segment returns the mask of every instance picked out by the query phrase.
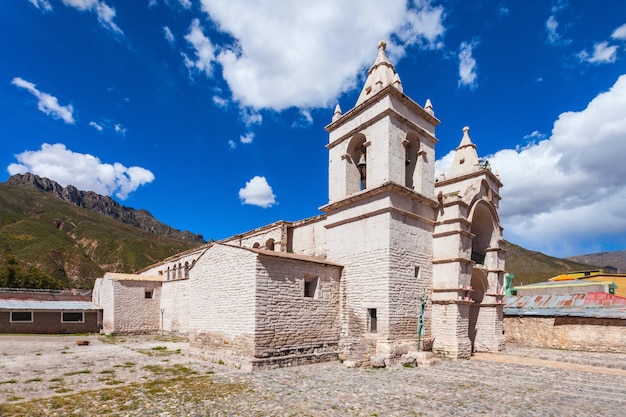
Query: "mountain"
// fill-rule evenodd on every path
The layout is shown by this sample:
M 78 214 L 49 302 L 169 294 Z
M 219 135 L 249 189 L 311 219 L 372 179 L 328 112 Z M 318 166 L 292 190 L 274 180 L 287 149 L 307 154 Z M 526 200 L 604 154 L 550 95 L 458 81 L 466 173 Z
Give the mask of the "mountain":
M 0 287 L 62 288 L 67 287 L 90 288 L 96 278 L 103 276 L 105 272 L 134 272 L 174 254 L 204 244 L 202 237 L 188 232 L 181 232 L 159 222 L 146 211 L 126 208 L 109 198 L 90 192 L 79 191 L 70 186 L 63 188 L 53 181 L 32 175 L 12 176 L 6 183 L 0 183 Z
M 91 191 L 81 191 L 71 185 L 63 187 L 56 182 L 30 173 L 12 175 L 5 184 L 16 186 L 30 186 L 51 194 L 75 205 L 104 215 L 120 222 L 163 236 L 178 240 L 202 243 L 206 243 L 202 235 L 174 229 L 158 221 L 147 210 L 137 210 L 123 206 L 108 196 L 103 196 Z
M 619 251 L 603 252 L 577 256 L 566 258 L 588 265 L 598 265 L 602 267 L 609 266 L 617 268 L 619 272 L 624 273 L 626 272 L 626 250 L 617 250 Z
M 506 256 L 506 268 L 507 272 L 514 274 L 513 286 L 517 285 L 528 284 L 545 281 L 550 278 L 567 272 L 580 271 L 599 268 L 592 263 L 584 263 L 570 259 L 564 259 L 552 257 L 539 252 L 528 250 L 507 241 L 506 247 L 507 251 Z

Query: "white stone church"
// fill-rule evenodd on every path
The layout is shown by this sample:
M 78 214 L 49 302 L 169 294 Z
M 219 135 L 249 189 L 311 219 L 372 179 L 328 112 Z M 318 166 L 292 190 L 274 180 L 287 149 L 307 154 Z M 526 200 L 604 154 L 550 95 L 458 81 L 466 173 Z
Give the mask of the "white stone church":
M 383 41 L 355 107 L 343 114 L 338 105 L 328 126 L 329 178 L 329 200 L 318 216 L 295 222 L 281 221 L 173 256 L 134 274 L 107 274 L 96 282 L 92 301 L 103 308 L 103 330 L 107 333 L 161 332 L 188 335 L 192 353 L 246 369 L 260 369 L 338 359 L 366 365 L 373 355 L 391 361 L 410 351 L 426 350 L 456 358 L 467 358 L 475 351 L 497 351 L 503 349 L 504 244 L 498 215 L 500 180 L 478 156 L 466 127 L 449 173 L 435 180 L 436 117 L 429 99 L 423 108 L 405 94 L 398 74 L 386 55 Z

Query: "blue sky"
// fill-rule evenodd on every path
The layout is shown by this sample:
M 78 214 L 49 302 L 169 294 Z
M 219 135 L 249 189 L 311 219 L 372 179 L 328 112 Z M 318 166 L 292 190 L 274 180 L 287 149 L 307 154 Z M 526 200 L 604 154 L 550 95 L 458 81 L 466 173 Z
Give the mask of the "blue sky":
M 441 123 L 437 130 L 437 170 L 444 173 L 467 125 L 480 155 L 487 158 L 503 180 L 501 218 L 506 240 L 558 257 L 626 248 L 626 4 L 622 0 L 590 1 L 431 1 L 319 0 L 315 2 L 179 0 L 13 0 L 0 3 L 0 161 L 2 182 L 15 173 L 29 172 L 116 198 L 123 205 L 146 209 L 163 223 L 217 240 L 279 220 L 298 220 L 319 214 L 318 208 L 328 202 L 327 137 L 325 130 L 337 102 L 346 113 L 355 103 L 368 69 L 376 57 L 378 40 L 387 40 L 387 54 L 399 73 L 406 94 L 421 105 L 429 98 Z

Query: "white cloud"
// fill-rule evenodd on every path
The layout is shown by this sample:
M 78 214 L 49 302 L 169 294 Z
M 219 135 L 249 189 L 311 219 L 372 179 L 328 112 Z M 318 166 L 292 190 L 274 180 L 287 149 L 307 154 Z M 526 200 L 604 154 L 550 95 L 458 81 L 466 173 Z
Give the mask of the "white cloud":
M 281 0 L 270 0 L 262 2 L 251 2 L 243 0 L 232 0 L 225 2 L 201 0 L 202 8 L 214 22 L 216 27 L 236 39 L 232 45 L 221 45 L 215 58 L 222 68 L 222 76 L 229 86 L 234 100 L 244 107 L 281 110 L 291 107 L 311 108 L 330 105 L 342 93 L 354 88 L 357 78 L 375 59 L 377 42 L 382 39 L 388 40 L 388 52 L 395 63 L 405 54 L 406 48 L 415 45 L 428 49 L 440 48 L 445 30 L 443 23 L 445 12 L 442 6 L 433 6 L 430 0 L 407 1 L 403 0 L 388 0 L 382 8 L 379 0 L 346 0 L 339 3 L 333 0 L 321 0 L 314 2 L 285 2 Z
M 100 132 L 102 132 L 104 128 L 104 127 L 96 122 L 92 121 L 90 121 L 89 125 Z
M 505 230 L 505 238 L 526 247 L 532 247 L 557 256 L 575 255 L 569 247 L 579 247 L 601 241 L 601 235 L 622 236 L 626 233 L 626 218 L 623 214 L 626 203 L 626 165 L 622 162 L 626 151 L 626 75 L 622 75 L 608 92 L 601 93 L 581 112 L 566 112 L 560 115 L 549 138 L 516 150 L 506 149 L 488 157 L 494 170 L 498 170 L 504 186 L 502 190 L 501 217 Z
M 246 126 L 249 126 L 257 124 L 261 124 L 263 119 L 261 114 L 249 108 L 245 108 L 241 109 L 241 117 Z
M 551 45 L 567 45 L 571 43 L 571 39 L 566 39 L 558 32 L 559 24 L 555 16 L 556 15 L 551 15 L 547 20 L 545 24 L 547 35 L 547 43 Z M 556 12 L 555 8 L 553 8 L 553 12 Z
M 536 130 L 525 136 L 524 135 L 523 139 L 538 140 L 545 139 L 546 135 Z
M 61 119 L 68 124 L 75 124 L 75 120 L 73 116 L 73 105 L 60 106 L 57 98 L 47 93 L 39 91 L 34 84 L 16 76 L 12 81 L 13 84 L 28 91 L 38 99 L 38 109 L 44 113 L 54 118 Z
M 239 190 L 239 197 L 243 204 L 255 205 L 264 208 L 268 208 L 276 204 L 275 196 L 265 177 L 260 176 L 256 176 L 246 183 L 245 187 Z
M 215 59 L 215 48 L 209 39 L 204 35 L 202 26 L 200 24 L 198 19 L 194 19 L 191 24 L 187 35 L 185 35 L 185 39 L 194 49 L 194 59 L 189 58 L 186 54 L 182 53 L 186 67 L 191 71 L 197 71 L 205 73 L 207 76 L 211 76 L 213 71 L 213 62 Z
M 240 138 L 240 142 L 243 144 L 249 144 L 253 142 L 255 136 L 253 132 L 249 132 L 244 135 L 241 135 Z
M 474 43 L 462 42 L 460 46 L 460 51 L 458 55 L 459 61 L 459 86 L 466 86 L 470 88 L 476 88 L 477 84 L 476 80 L 477 76 L 476 69 L 477 64 L 472 55 L 472 50 L 475 45 Z
M 626 40 L 626 24 L 623 24 L 614 31 L 611 36 L 614 39 Z
M 228 100 L 221 97 L 217 95 L 214 95 L 212 98 L 213 101 L 217 106 L 218 107 L 222 109 L 226 109 L 227 108 L 229 104 Z
M 115 124 L 114 127 L 114 131 L 119 134 L 123 136 L 125 136 L 127 131 L 127 129 L 123 126 L 120 124 Z
M 236 149 L 237 145 L 237 143 L 233 140 L 229 140 L 228 143 L 229 149 Z
M 553 44 L 558 43 L 561 38 L 561 36 L 557 31 L 559 24 L 554 15 L 551 15 L 546 22 L 545 27 L 546 25 L 547 37 L 548 43 Z
M 107 5 L 105 2 L 96 0 L 62 0 L 63 4 L 67 6 L 72 7 L 80 11 L 88 11 L 96 14 L 98 21 L 102 26 L 118 35 L 123 35 L 123 32 L 113 20 L 115 17 L 116 13 L 115 9 Z
M 51 11 L 52 7 L 48 0 L 28 0 L 32 5 L 38 9 L 41 9 L 47 11 Z
M 577 55 L 581 61 L 585 61 L 591 63 L 610 63 L 615 62 L 618 47 L 615 45 L 609 45 L 607 41 L 603 41 L 594 45 L 594 49 L 592 54 L 590 54 L 586 51 L 582 51 Z
M 168 26 L 164 26 L 163 29 L 163 33 L 165 38 L 170 45 L 173 45 L 175 42 L 175 37 L 174 35 Z
M 185 9 L 190 9 L 192 5 L 192 4 L 191 0 L 178 0 L 180 5 Z
M 81 190 L 90 191 L 109 196 L 114 195 L 123 200 L 140 186 L 152 182 L 155 178 L 152 172 L 144 168 L 135 166 L 128 168 L 118 162 L 111 164 L 101 162 L 97 157 L 87 154 L 76 153 L 66 148 L 64 144 L 57 143 L 52 145 L 44 143 L 39 151 L 26 151 L 15 156 L 19 163 L 10 164 L 7 169 L 11 175 L 28 172 L 54 180 L 63 186 L 72 185 Z

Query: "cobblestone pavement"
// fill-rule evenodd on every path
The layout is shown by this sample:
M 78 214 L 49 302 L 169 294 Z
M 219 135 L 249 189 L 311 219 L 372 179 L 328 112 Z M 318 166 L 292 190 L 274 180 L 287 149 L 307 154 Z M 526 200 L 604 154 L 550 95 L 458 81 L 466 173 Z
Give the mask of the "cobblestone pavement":
M 81 390 L 97 390 L 108 386 L 105 376 L 113 369 L 122 389 L 132 382 L 150 381 L 162 377 L 152 372 L 156 366 L 186 365 L 204 376 L 209 371 L 211 380 L 219 384 L 228 383 L 243 384 L 244 389 L 231 394 L 204 399 L 184 399 L 173 390 L 156 398 L 146 396 L 145 402 L 133 407 L 110 411 L 105 415 L 146 416 L 436 416 L 623 416 L 626 408 L 626 355 L 575 352 L 509 347 L 501 354 L 477 354 L 472 360 L 444 361 L 436 366 L 411 368 L 395 367 L 383 369 L 362 368 L 350 369 L 337 362 L 250 373 L 200 361 L 185 355 L 187 343 L 143 338 L 130 338 L 110 344 L 95 336 L 90 336 L 91 346 L 76 346 L 72 338 L 52 337 L 0 336 L 0 406 L 48 397 L 69 395 L 53 391 L 51 381 L 62 379 L 73 388 L 72 394 Z M 96 407 L 88 411 L 83 410 L 72 415 L 102 415 Z M 68 415 L 51 410 L 36 415 Z M 24 399 L 12 401 L 16 396 Z

